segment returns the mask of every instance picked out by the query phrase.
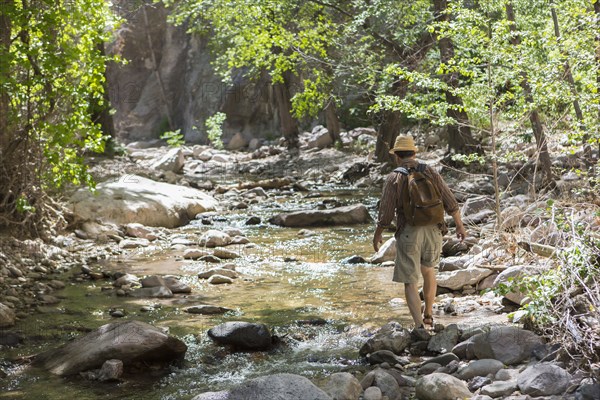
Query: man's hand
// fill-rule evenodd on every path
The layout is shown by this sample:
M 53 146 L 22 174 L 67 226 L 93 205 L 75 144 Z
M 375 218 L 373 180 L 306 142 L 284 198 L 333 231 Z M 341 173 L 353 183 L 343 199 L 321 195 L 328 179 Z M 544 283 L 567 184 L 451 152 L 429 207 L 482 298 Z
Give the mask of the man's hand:
M 382 233 L 384 229 L 378 226 L 375 231 L 373 239 L 373 247 L 376 253 L 379 249 L 380 245 L 383 241 Z
M 467 236 L 466 231 L 463 225 L 456 227 L 456 235 L 458 239 L 462 242 L 463 242 L 466 237 Z

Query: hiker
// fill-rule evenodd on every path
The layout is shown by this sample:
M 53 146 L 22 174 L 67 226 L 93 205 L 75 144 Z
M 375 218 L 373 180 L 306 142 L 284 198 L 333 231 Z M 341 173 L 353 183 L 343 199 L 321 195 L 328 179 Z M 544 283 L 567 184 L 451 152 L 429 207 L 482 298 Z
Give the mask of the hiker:
M 378 219 L 373 241 L 374 250 L 378 251 L 381 243 L 383 230 L 391 226 L 392 219 L 396 216 L 396 254 L 393 281 L 404 283 L 406 300 L 416 328 L 421 328 L 428 324 L 432 329 L 434 324 L 432 309 L 437 287 L 436 272 L 440 257 L 443 235 L 448 231 L 444 219 L 444 211 L 453 217 L 456 225 L 456 235 L 462 242 L 467 235 L 461 219 L 457 201 L 447 185 L 437 171 L 430 167 L 420 163 L 416 159 L 417 149 L 411 136 L 399 135 L 389 154 L 394 154 L 398 167 L 390 173 L 385 182 L 379 207 Z M 423 290 L 425 305 L 423 312 L 418 291 L 418 275 L 419 269 L 423 277 Z

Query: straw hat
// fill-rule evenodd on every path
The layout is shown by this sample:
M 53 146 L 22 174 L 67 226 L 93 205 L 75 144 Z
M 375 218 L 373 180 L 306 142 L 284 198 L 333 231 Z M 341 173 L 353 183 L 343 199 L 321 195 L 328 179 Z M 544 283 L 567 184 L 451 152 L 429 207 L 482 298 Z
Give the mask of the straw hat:
M 396 138 L 394 146 L 388 153 L 393 154 L 397 151 L 412 151 L 417 152 L 417 148 L 411 135 L 400 135 Z

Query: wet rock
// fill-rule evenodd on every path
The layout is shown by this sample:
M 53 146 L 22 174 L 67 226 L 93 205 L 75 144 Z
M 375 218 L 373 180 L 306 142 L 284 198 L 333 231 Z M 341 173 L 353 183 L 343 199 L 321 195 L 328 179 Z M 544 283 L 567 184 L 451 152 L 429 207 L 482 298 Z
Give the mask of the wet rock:
M 72 375 L 84 371 L 101 367 L 106 360 L 113 359 L 119 359 L 126 365 L 133 362 L 169 362 L 183 357 L 187 349 L 186 345 L 178 339 L 167 335 L 161 330 L 148 324 L 138 321 L 124 321 L 107 324 L 86 335 L 79 337 L 65 345 L 38 355 L 34 359 L 33 364 L 61 376 Z
M 150 287 L 140 288 L 133 291 L 130 294 L 135 297 L 163 298 L 172 298 L 174 293 L 165 286 L 158 286 L 156 287 Z
M 446 327 L 442 332 L 438 333 L 432 337 L 429 341 L 428 348 L 429 351 L 440 353 L 445 353 L 450 352 L 457 343 L 459 335 L 459 331 L 456 324 L 451 324 Z
M 408 360 L 404 358 L 398 356 L 392 352 L 388 350 L 381 350 L 373 352 L 367 355 L 367 359 L 371 365 L 386 363 L 392 366 L 398 364 L 404 365 L 408 364 Z
M 150 241 L 156 240 L 158 237 L 151 229 L 139 223 L 131 223 L 127 224 L 125 228 L 127 235 L 138 238 L 146 239 Z
M 306 378 L 298 375 L 290 374 L 277 374 L 260 377 L 241 383 L 228 391 L 214 392 L 198 395 L 192 400 L 245 400 L 256 399 L 265 400 L 269 399 L 276 400 L 332 400 L 330 396 Z
M 0 302 L 0 328 L 4 328 L 13 326 L 15 323 L 15 314 L 13 310 L 4 304 Z
M 381 391 L 383 396 L 386 396 L 390 399 L 395 399 L 402 395 L 401 394 L 400 387 L 396 379 L 385 370 L 379 368 L 370 372 L 362 379 L 361 384 L 362 388 L 365 390 L 369 387 L 374 386 L 378 387 Z
M 60 299 L 56 297 L 51 295 L 44 294 L 38 296 L 38 299 L 42 304 L 47 305 L 53 305 L 57 304 L 61 301 Z
M 481 388 L 481 394 L 491 396 L 489 397 L 495 398 L 508 396 L 517 390 L 517 385 L 515 381 L 498 381 L 485 386 Z
M 124 311 L 125 310 L 116 309 L 118 310 L 111 310 L 109 311 L 109 315 L 115 318 L 121 318 L 125 316 L 126 315 Z
M 365 344 L 361 348 L 359 352 L 360 356 L 365 356 L 370 353 L 381 350 L 389 350 L 396 354 L 401 354 L 405 348 L 409 346 L 411 342 L 411 336 L 409 331 L 405 329 L 397 322 L 390 322 L 381 328 L 373 337 L 369 338 Z
M 188 249 L 184 250 L 183 254 L 183 258 L 186 259 L 191 259 L 195 260 L 207 255 L 211 255 L 209 254 L 211 253 L 205 250 L 194 248 L 190 248 L 192 249 Z
M 493 273 L 491 269 L 473 267 L 471 268 L 458 270 L 447 272 L 440 272 L 437 277 L 438 286 L 454 290 L 460 289 L 466 285 L 476 285 L 477 283 Z
M 137 276 L 130 274 L 125 274 L 117 279 L 113 282 L 113 286 L 119 288 L 122 286 L 127 285 L 131 286 L 138 285 L 139 285 L 139 279 Z
M 492 358 L 500 361 L 507 365 L 517 364 L 528 360 L 531 356 L 533 349 L 537 346 L 543 344 L 543 339 L 538 336 L 534 333 L 515 326 L 494 326 L 484 333 L 478 334 L 469 339 L 473 344 L 473 352 L 478 359 L 485 359 Z
M 0 330 L 0 346 L 15 347 L 19 345 L 23 340 L 23 338 L 18 334 L 14 332 L 4 330 Z
M 231 250 L 226 249 L 222 248 L 216 248 L 214 251 L 213 255 L 221 259 L 233 259 L 238 258 L 241 256 L 239 254 Z
M 260 217 L 256 216 L 251 216 L 247 221 L 246 219 L 245 225 L 258 225 L 262 222 Z
M 353 256 L 348 257 L 340 261 L 343 264 L 357 264 L 366 263 L 367 261 L 362 257 L 357 255 L 353 255 Z
M 373 256 L 370 261 L 377 264 L 382 263 L 388 261 L 394 261 L 396 254 L 396 240 L 393 236 L 385 242 L 380 248 L 378 252 Z
M 264 324 L 253 323 L 238 321 L 234 321 L 221 324 L 208 330 L 208 336 L 217 343 L 223 345 L 230 345 L 239 350 L 268 350 L 272 345 L 272 337 L 268 327 Z
M 224 268 L 215 268 L 198 274 L 198 278 L 203 279 L 208 279 L 214 275 L 219 275 L 234 279 L 239 277 L 239 275 L 234 269 Z
M 208 279 L 208 283 L 211 284 L 215 285 L 220 284 L 231 284 L 233 283 L 233 279 L 226 276 L 221 275 L 217 274 L 218 275 L 213 275 Z
M 182 171 L 185 163 L 184 155 L 181 148 L 173 148 L 168 151 L 165 155 L 151 165 L 151 168 L 164 171 L 169 171 L 174 173 L 178 173 Z
M 225 246 L 231 243 L 231 237 L 227 233 L 217 230 L 210 230 L 205 232 L 200 239 L 200 244 L 209 248 L 221 246 Z
M 450 375 L 439 373 L 431 373 L 433 374 L 426 375 L 417 380 L 415 390 L 416 388 L 416 397 L 420 400 L 451 400 L 467 398 L 471 398 L 471 394 L 465 382 L 458 379 Z
M 363 389 L 359 382 L 352 374 L 345 372 L 339 372 L 331 375 L 323 388 L 326 393 L 334 400 L 354 400 L 358 399 Z
M 459 359 L 455 354 L 451 353 L 446 353 L 432 358 L 422 363 L 422 364 L 429 363 L 436 363 L 440 365 L 441 366 L 445 366 L 455 361 L 459 361 Z
M 364 392 L 363 399 L 366 400 L 382 400 L 383 395 L 380 389 L 376 386 L 372 386 L 367 388 Z
M 419 375 L 427 375 L 437 371 L 438 369 L 442 367 L 440 364 L 433 362 L 428 362 L 418 368 L 417 373 Z
M 490 374 L 495 375 L 498 371 L 504 367 L 504 364 L 500 361 L 493 359 L 482 359 L 473 361 L 464 368 L 459 371 L 457 375 L 458 378 L 464 380 L 468 380 L 473 378 L 477 376 L 486 376 Z
M 99 372 L 98 376 L 98 380 L 102 382 L 107 381 L 114 381 L 119 380 L 123 373 L 123 361 L 116 359 L 112 359 L 110 360 L 106 360 L 103 364 Z
M 483 376 L 476 376 L 468 382 L 468 389 L 472 392 L 474 392 L 483 387 L 488 385 L 492 383 L 492 381 L 490 378 Z M 485 396 L 488 397 L 490 396 Z
M 280 214 L 270 219 L 269 222 L 273 224 L 288 227 L 325 226 L 359 224 L 372 222 L 372 220 L 366 207 L 362 204 L 353 205 L 322 210 L 310 210 L 294 212 L 290 213 Z
M 556 365 L 547 363 L 540 363 L 528 367 L 519 375 L 517 381 L 518 387 L 521 393 L 533 396 L 547 396 L 564 394 L 568 387 L 572 377 L 569 373 L 562 368 Z
M 99 183 L 96 187 L 96 194 L 92 194 L 86 189 L 80 189 L 71 197 L 70 202 L 72 210 L 79 218 L 92 220 L 98 218 L 120 224 L 126 224 L 134 222 L 140 223 L 146 226 L 161 226 L 172 228 L 183 225 L 200 213 L 214 209 L 217 204 L 216 200 L 201 191 L 187 187 L 158 182 L 135 175 L 125 175 L 122 179 Z
M 166 287 L 173 293 L 190 293 L 191 289 L 188 285 L 182 282 L 175 277 L 171 276 L 160 277 L 160 276 L 153 275 L 145 278 L 141 280 L 141 285 L 145 288 L 162 287 Z
M 222 314 L 233 310 L 223 307 L 211 305 L 195 305 L 184 308 L 184 311 L 191 314 L 200 314 L 205 315 Z

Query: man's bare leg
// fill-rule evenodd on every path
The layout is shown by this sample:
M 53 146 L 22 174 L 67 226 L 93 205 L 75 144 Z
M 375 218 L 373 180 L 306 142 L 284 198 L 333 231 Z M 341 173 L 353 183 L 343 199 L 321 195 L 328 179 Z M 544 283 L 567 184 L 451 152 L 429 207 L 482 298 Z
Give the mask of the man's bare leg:
M 419 327 L 423 325 L 423 321 L 421 313 L 421 300 L 418 291 L 418 287 L 416 283 L 404 283 L 405 292 L 405 296 L 409 310 L 413 319 L 415 323 L 415 327 Z
M 421 266 L 421 272 L 424 280 L 423 287 L 423 292 L 425 303 L 424 315 L 433 315 L 433 304 L 435 300 L 437 285 L 436 277 L 434 268 L 430 267 Z

